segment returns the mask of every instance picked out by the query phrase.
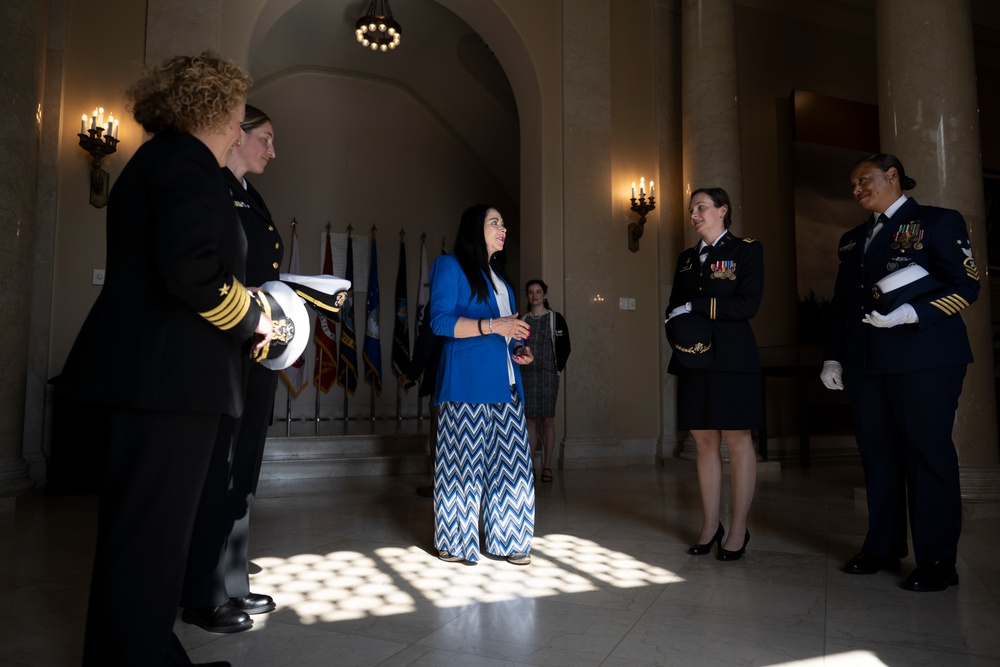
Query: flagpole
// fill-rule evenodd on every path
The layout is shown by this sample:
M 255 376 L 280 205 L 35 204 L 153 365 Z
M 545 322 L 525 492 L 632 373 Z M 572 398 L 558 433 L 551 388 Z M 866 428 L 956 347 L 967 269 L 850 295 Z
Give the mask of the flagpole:
M 381 394 L 382 382 L 380 307 L 380 302 L 376 239 L 377 227 L 373 224 L 370 231 L 369 251 L 368 284 L 366 303 L 366 326 L 363 351 L 365 364 L 365 382 L 371 386 L 370 399 L 370 427 L 373 434 L 375 427 L 375 396 Z
M 396 387 L 396 419 L 397 433 L 401 432 L 402 420 L 402 414 L 401 410 L 402 402 L 401 388 L 397 382 Z M 405 229 L 401 228 L 399 233 L 400 247 L 400 254 L 399 267 L 403 269 L 405 260 Z M 396 368 L 397 364 L 397 332 L 394 326 L 393 339 L 392 356 L 392 364 L 395 370 L 401 370 Z M 396 304 L 397 310 L 399 309 L 400 299 L 398 292 L 400 276 L 397 276 L 397 294 L 395 294 Z M 403 286 L 405 290 L 405 269 L 402 273 Z M 407 349 L 408 347 L 408 331 L 403 332 L 407 338 Z M 397 320 L 399 316 L 397 311 Z
M 349 420 L 349 397 L 355 390 L 357 378 L 356 371 L 357 359 L 356 352 L 356 336 L 354 320 L 354 295 L 357 289 L 354 284 L 353 261 L 353 225 L 347 224 L 347 249 L 345 261 L 345 278 L 351 282 L 349 297 L 341 316 L 340 336 L 338 348 L 339 352 L 337 364 L 337 384 L 344 389 L 343 404 L 343 433 L 347 435 Z
M 421 264 L 419 282 L 423 283 L 424 277 L 424 270 L 426 266 L 426 247 L 427 233 L 422 231 L 421 238 Z M 417 408 L 417 429 L 419 433 L 422 427 L 423 415 L 422 410 L 423 404 L 418 385 Z M 420 328 L 422 324 L 422 319 L 419 312 L 421 308 L 420 297 L 419 291 L 421 286 L 418 286 L 418 317 L 415 323 L 415 341 L 419 334 Z M 426 310 L 429 304 L 424 303 L 422 317 L 430 317 Z M 444 237 L 442 237 L 442 248 L 444 243 Z
M 375 386 L 373 381 L 370 385 L 370 431 L 373 433 L 375 429 Z M 376 225 L 372 225 L 370 232 L 370 239 L 374 240 L 377 229 Z M 370 262 L 369 265 L 369 276 L 371 275 L 372 267 Z M 366 324 L 366 342 L 367 340 L 367 322 Z M 371 283 L 371 278 L 369 278 L 369 286 Z
M 317 339 L 316 349 L 317 353 L 314 377 L 315 398 L 314 413 L 315 432 L 318 436 L 321 421 L 330 421 L 330 418 L 322 417 L 320 407 L 320 394 L 322 389 L 324 368 L 323 364 L 324 356 L 324 348 Z M 329 222 L 325 225 L 325 243 L 322 258 L 322 273 L 327 274 L 332 274 L 332 269 L 328 269 L 328 265 L 332 266 L 330 239 L 331 226 Z M 323 331 L 325 332 L 326 319 L 319 315 L 315 323 L 319 328 L 322 322 L 324 326 Z M 333 373 L 336 374 L 336 368 Z

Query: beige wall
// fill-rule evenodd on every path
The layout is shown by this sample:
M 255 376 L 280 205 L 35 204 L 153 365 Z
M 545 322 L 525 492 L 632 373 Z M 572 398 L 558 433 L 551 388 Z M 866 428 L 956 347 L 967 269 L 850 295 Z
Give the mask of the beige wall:
M 102 161 L 102 168 L 110 173 L 112 184 L 142 140 L 142 131 L 126 111 L 122 92 L 138 75 L 144 59 L 145 4 L 126 0 L 110 0 L 102 5 L 102 11 L 95 13 L 93 3 L 70 0 L 68 16 L 58 161 L 59 183 L 52 303 L 51 343 L 49 354 L 49 377 L 58 374 L 79 328 L 101 288 L 92 284 L 92 270 L 105 268 L 105 210 L 89 206 L 91 158 L 77 143 L 81 116 L 99 105 L 120 119 L 118 151 Z M 115 34 L 114 40 L 94 40 L 94 35 Z
M 638 219 L 630 207 L 631 183 L 640 179 L 659 181 L 654 101 L 652 4 L 645 0 L 617 0 L 611 3 L 611 116 L 612 162 L 610 190 L 613 216 L 609 222 L 613 246 L 614 278 L 615 290 L 610 295 L 614 317 L 614 368 L 616 433 L 622 441 L 640 440 L 649 448 L 650 456 L 660 429 L 659 403 L 660 387 L 659 367 L 656 363 L 659 339 L 663 335 L 662 316 L 667 295 L 659 295 L 657 273 L 659 224 L 662 218 L 657 210 L 648 216 L 638 253 L 628 250 L 627 226 Z M 635 310 L 620 310 L 619 298 L 635 299 Z M 656 206 L 664 205 L 662 196 Z
M 315 240 L 322 225 L 352 223 L 360 233 L 379 223 L 384 375 L 390 377 L 388 348 L 399 227 L 406 227 L 411 301 L 415 301 L 418 238 L 425 229 L 432 258 L 470 199 L 490 198 L 490 185 L 415 102 L 394 89 L 316 72 L 262 83 L 250 96 L 276 118 L 278 159 L 256 180 L 285 235 L 292 215 L 300 219 L 303 242 Z M 754 326 L 763 347 L 794 343 L 794 234 L 789 184 L 789 119 L 780 112 L 781 101 L 796 88 L 864 102 L 875 101 L 873 24 L 840 29 L 826 28 L 736 5 L 744 190 L 744 232 L 765 244 L 767 272 L 764 303 Z M 659 272 L 675 257 L 658 258 L 656 253 L 664 213 L 682 217 L 687 203 L 659 197 L 637 254 L 627 251 L 628 186 L 641 175 L 656 180 L 652 7 L 650 0 L 609 0 L 612 86 L 611 179 L 605 186 L 614 208 L 608 223 L 613 240 L 613 315 L 614 405 L 611 419 L 618 439 L 651 449 L 661 430 L 660 405 L 673 405 L 671 397 L 662 397 L 657 358 L 665 296 L 657 287 Z M 92 268 L 104 268 L 104 212 L 87 205 L 89 158 L 76 144 L 80 114 L 101 103 L 122 119 L 119 152 L 103 162 L 113 181 L 141 140 L 140 129 L 128 120 L 120 93 L 136 76 L 145 51 L 146 17 L 143 2 L 110 0 L 99 15 L 80 0 L 69 0 L 58 165 L 58 219 L 55 239 L 49 376 L 58 373 L 75 335 L 99 288 L 90 284 Z M 575 340 L 587 336 L 563 301 L 566 265 L 586 266 L 589 258 L 564 256 L 565 239 L 574 229 L 563 213 L 562 2 L 525 0 L 438 0 L 485 38 L 505 69 L 517 99 L 521 128 L 520 209 L 503 213 L 518 222 L 520 278 L 539 275 L 550 284 L 552 306 L 566 315 Z M 357 162 L 358 101 L 370 101 L 377 110 L 386 99 L 407 113 L 389 118 L 406 130 L 404 158 L 381 171 L 386 187 L 379 208 L 392 214 L 370 221 L 364 200 L 354 194 L 371 165 Z M 298 0 L 220 0 L 222 24 L 219 44 L 223 54 L 246 63 L 256 24 L 273 20 Z M 318 267 L 318 250 L 303 248 L 303 271 Z M 636 298 L 636 311 L 618 310 L 618 297 Z M 982 99 L 983 113 L 1000 106 L 992 94 Z M 93 34 L 107 34 L 109 26 L 116 39 L 95 42 Z M 983 164 L 995 167 L 988 157 L 1000 153 L 985 147 Z M 980 68 L 980 77 L 1000 71 L 993 64 Z M 389 398 L 379 403 L 383 412 L 394 409 Z M 572 358 L 563 382 L 573 382 Z M 38 451 L 38 443 L 25 443 L 25 451 Z M 997 88 L 980 79 L 980 91 Z M 789 421 L 779 420 L 778 428 L 791 428 Z M 335 390 L 327 401 L 340 402 Z

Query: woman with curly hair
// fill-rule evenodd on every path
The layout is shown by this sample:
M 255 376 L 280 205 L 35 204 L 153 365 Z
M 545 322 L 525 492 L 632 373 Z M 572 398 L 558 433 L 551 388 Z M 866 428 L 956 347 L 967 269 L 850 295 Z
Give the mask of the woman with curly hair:
M 107 210 L 107 279 L 74 344 L 59 381 L 59 390 L 105 416 L 111 428 L 100 491 L 98 531 L 84 646 L 83 665 L 162 665 L 191 664 L 173 630 L 192 530 L 221 415 L 238 416 L 242 410 L 241 345 L 256 335 L 258 349 L 271 338 L 271 323 L 244 285 L 245 243 L 221 169 L 240 133 L 249 78 L 235 64 L 207 51 L 195 57 L 177 56 L 149 69 L 125 93 L 136 121 L 154 137 L 137 149 L 111 190 Z

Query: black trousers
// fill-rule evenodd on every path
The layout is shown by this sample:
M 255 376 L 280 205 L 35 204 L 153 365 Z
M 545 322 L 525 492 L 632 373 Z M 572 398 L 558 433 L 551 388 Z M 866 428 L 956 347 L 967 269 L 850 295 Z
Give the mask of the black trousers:
M 201 496 L 196 524 L 189 554 L 181 604 L 186 607 L 211 607 L 225 605 L 231 597 L 241 597 L 249 594 L 248 545 L 250 514 L 258 482 L 267 430 L 271 420 L 277 382 L 277 373 L 255 363 L 249 370 L 243 415 L 238 420 L 224 415 L 220 421 L 208 477 Z
M 856 436 L 865 476 L 869 517 L 869 527 L 863 549 L 870 555 L 882 557 L 904 557 L 907 553 L 907 511 L 917 566 L 928 565 L 936 561 L 955 565 L 962 518 L 958 460 L 951 433 L 967 366 L 954 366 L 899 374 L 847 374 L 844 382 L 849 395 Z
M 110 409 L 110 443 L 99 499 L 98 531 L 87 618 L 83 663 L 85 667 L 182 665 L 191 664 L 173 629 L 180 597 L 191 534 L 219 420 L 219 414 L 163 412 L 118 408 Z

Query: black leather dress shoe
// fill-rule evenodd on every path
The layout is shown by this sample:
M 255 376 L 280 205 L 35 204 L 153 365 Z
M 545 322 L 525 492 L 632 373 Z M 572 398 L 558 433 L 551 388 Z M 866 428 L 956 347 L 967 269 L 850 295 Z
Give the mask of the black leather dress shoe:
M 231 602 L 236 608 L 245 612 L 250 615 L 259 614 L 270 612 L 277 608 L 272 596 L 250 593 L 246 596 L 231 598 Z
M 182 614 L 182 620 L 187 623 L 196 625 L 209 632 L 224 633 L 233 633 L 246 630 L 253 626 L 253 622 L 248 615 L 230 602 L 225 605 L 214 607 L 185 608 Z
M 706 555 L 710 553 L 714 543 L 719 543 L 721 546 L 721 541 L 725 533 L 723 526 L 720 522 L 717 530 L 713 537 L 706 543 L 693 545 L 688 549 L 688 553 L 692 555 Z
M 862 551 L 857 554 L 853 557 L 843 566 L 842 571 L 851 574 L 873 574 L 883 569 L 898 572 L 900 569 L 900 559 L 872 556 Z
M 919 566 L 911 572 L 902 585 L 904 589 L 917 592 L 931 592 L 942 591 L 959 583 L 959 578 L 955 566 L 938 561 L 928 566 Z

